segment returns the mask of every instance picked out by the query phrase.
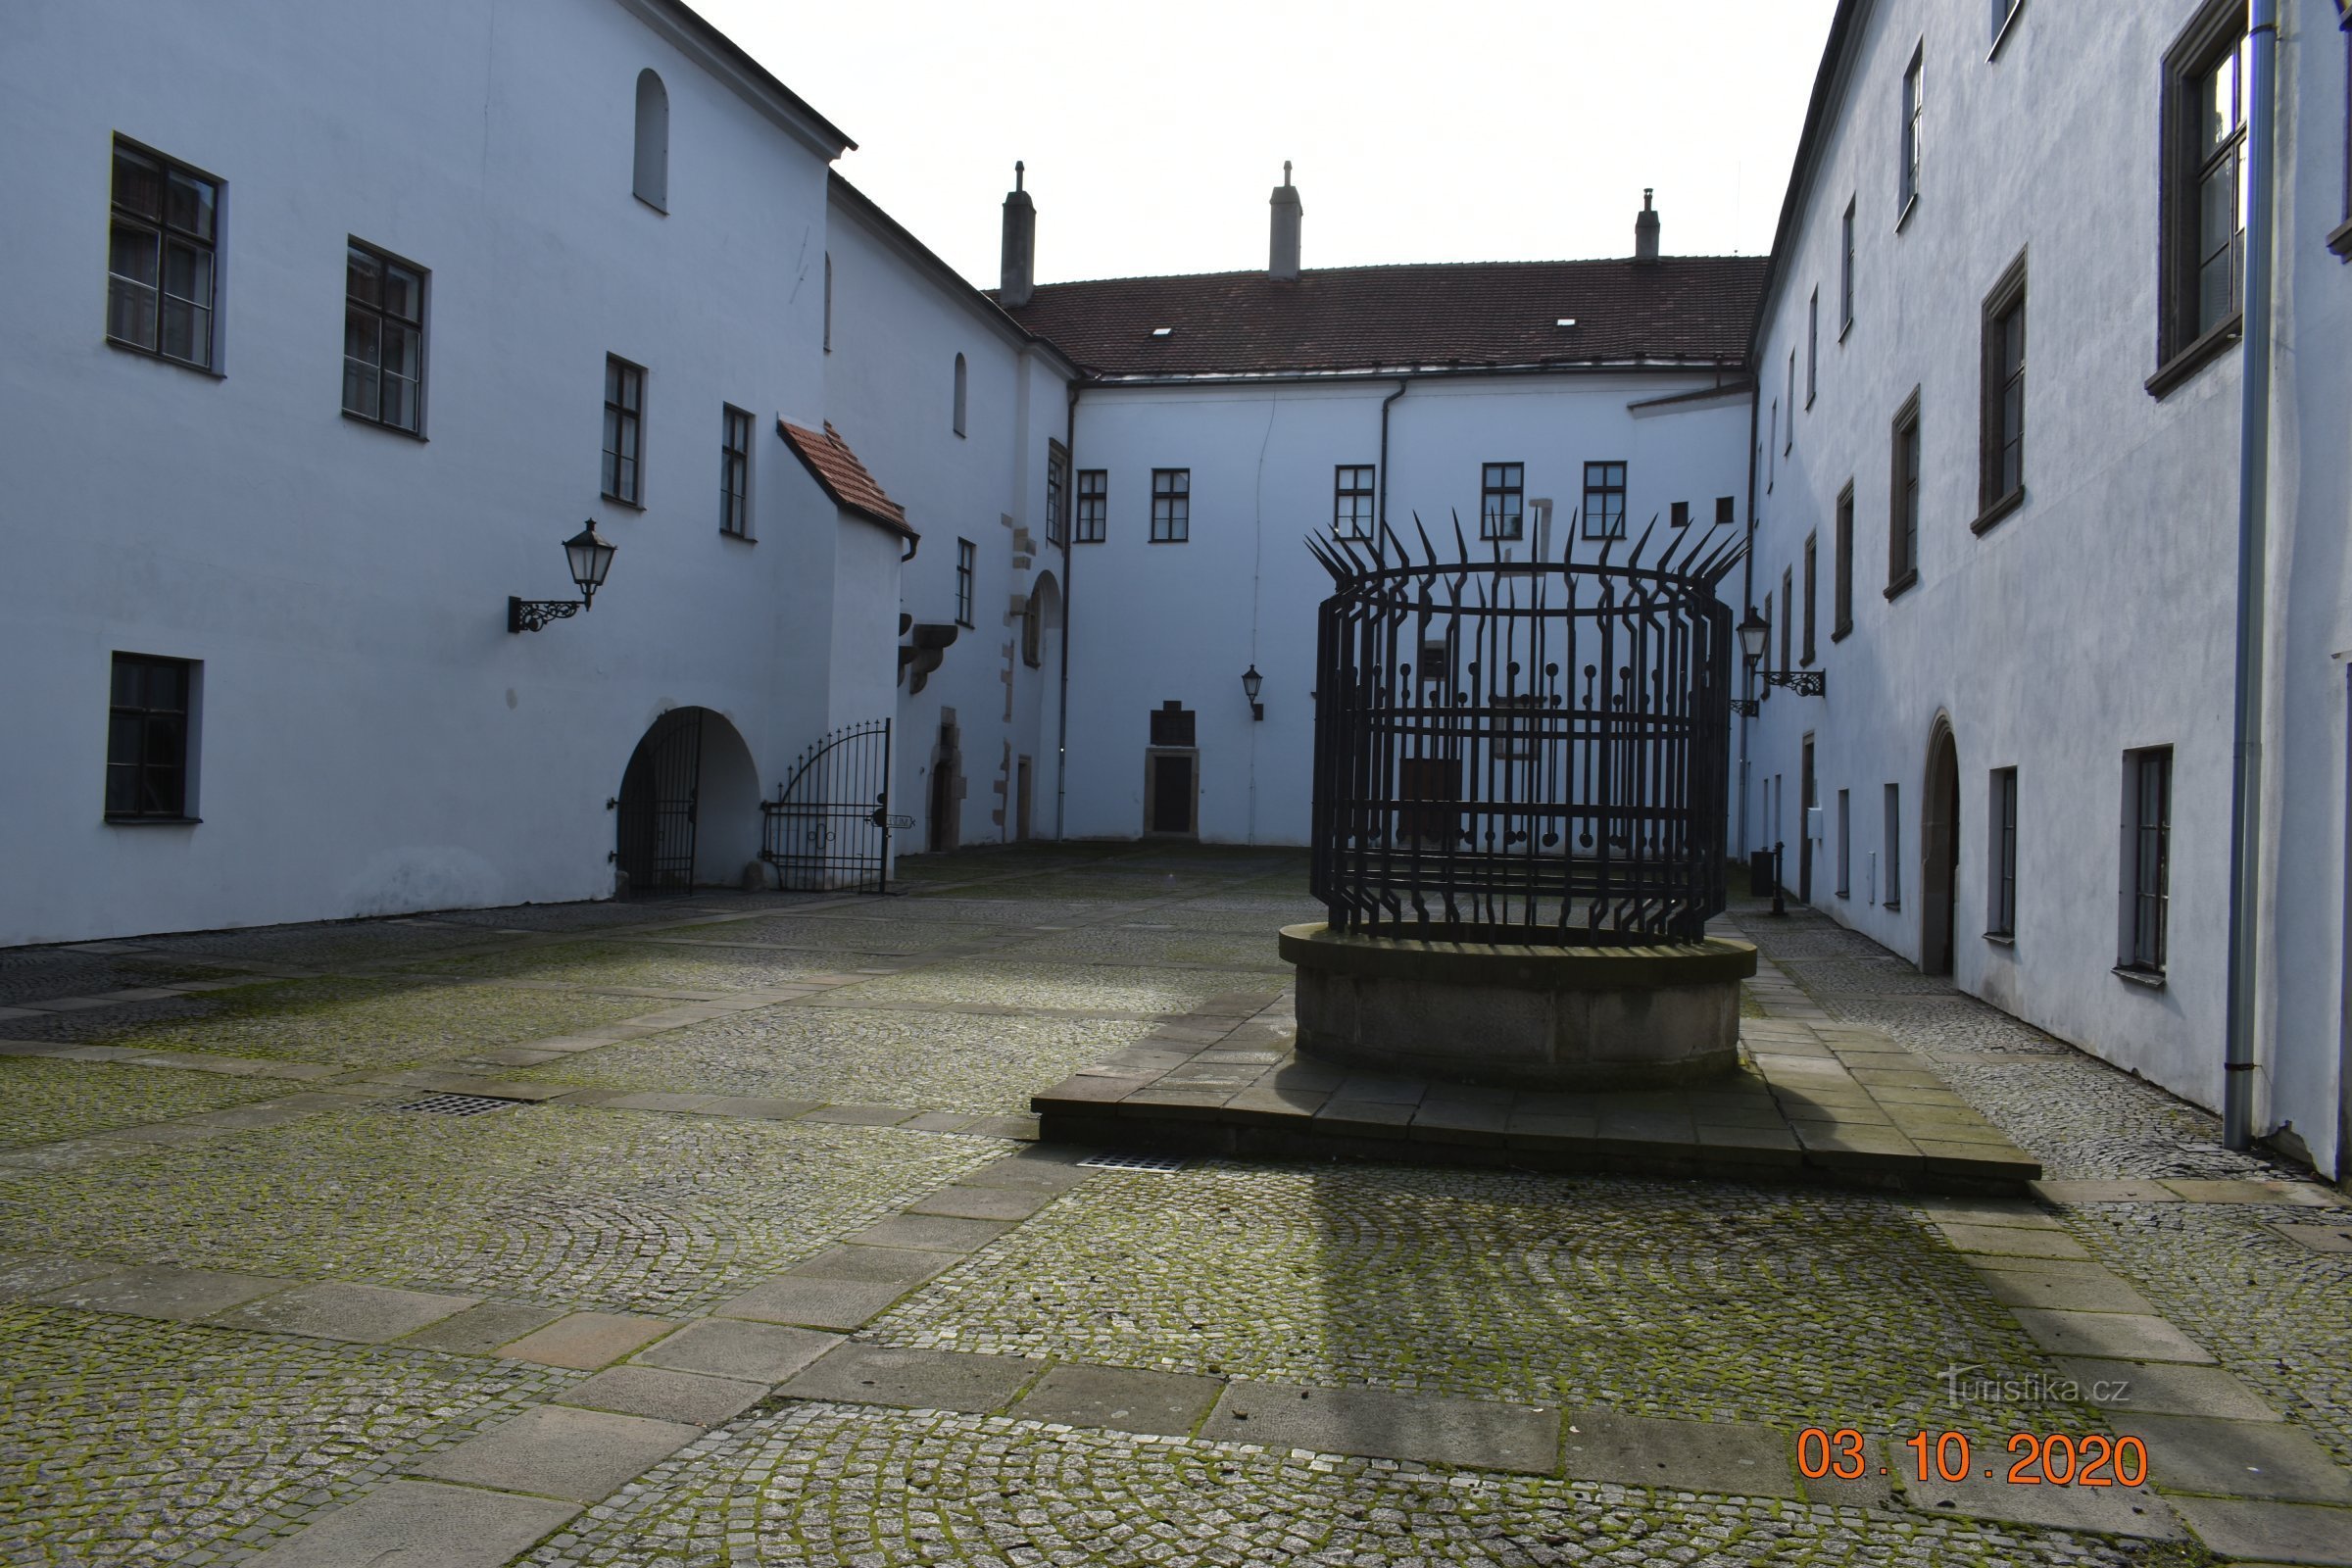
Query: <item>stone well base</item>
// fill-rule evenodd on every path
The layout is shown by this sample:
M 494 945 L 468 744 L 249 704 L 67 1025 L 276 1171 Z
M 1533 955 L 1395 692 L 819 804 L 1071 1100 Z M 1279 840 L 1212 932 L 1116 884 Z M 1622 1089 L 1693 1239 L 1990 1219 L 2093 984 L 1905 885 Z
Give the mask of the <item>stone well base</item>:
M 1298 1051 L 1334 1065 L 1480 1085 L 1526 1089 L 1622 1089 L 1685 1084 L 1731 1071 L 1738 1065 L 1739 982 L 1756 972 L 1755 948 L 1733 940 L 1614 948 L 1554 948 L 1423 941 L 1340 933 L 1315 923 L 1283 928 L 1280 955 L 1297 967 Z

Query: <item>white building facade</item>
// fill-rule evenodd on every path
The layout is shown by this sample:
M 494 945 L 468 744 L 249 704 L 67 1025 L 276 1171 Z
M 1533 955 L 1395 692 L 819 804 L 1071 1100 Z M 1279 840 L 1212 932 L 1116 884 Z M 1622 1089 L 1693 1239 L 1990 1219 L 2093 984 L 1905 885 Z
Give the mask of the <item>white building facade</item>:
M 1770 624 L 1764 668 L 1824 679 L 1822 698 L 1772 685 L 1740 744 L 1747 784 L 1735 837 L 1784 849 L 1788 892 L 2015 1014 L 2209 1107 L 2223 1104 L 2228 991 L 2249 61 L 2246 6 L 2186 1 L 2107 9 L 2093 27 L 2069 8 L 1948 0 L 1855 0 L 1840 6 L 1783 217 L 1756 341 L 1755 533 L 1750 602 Z M 2347 271 L 2347 38 L 2334 0 L 2286 0 L 2278 6 L 2278 176 L 2265 626 L 2253 1129 L 2330 1172 L 2343 1168 L 2346 1123 L 2347 651 L 2352 649 L 2352 271 Z

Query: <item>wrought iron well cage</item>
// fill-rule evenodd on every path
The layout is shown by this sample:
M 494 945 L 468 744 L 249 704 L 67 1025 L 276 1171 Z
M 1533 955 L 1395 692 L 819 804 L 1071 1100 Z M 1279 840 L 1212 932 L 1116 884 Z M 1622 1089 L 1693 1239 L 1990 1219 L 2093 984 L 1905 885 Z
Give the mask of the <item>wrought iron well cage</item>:
M 1334 929 L 1380 936 L 1532 945 L 1607 946 L 1701 940 L 1706 920 L 1723 909 L 1734 618 L 1715 590 L 1743 550 L 1738 538 L 1650 547 L 1654 526 L 1630 547 L 1607 540 L 1591 560 L 1506 560 L 1497 541 L 1488 562 L 1474 562 L 1455 521 L 1455 558 L 1442 562 L 1416 518 L 1418 553 L 1385 525 L 1375 537 L 1309 540 L 1336 586 L 1319 610 L 1311 847 L 1311 885 Z

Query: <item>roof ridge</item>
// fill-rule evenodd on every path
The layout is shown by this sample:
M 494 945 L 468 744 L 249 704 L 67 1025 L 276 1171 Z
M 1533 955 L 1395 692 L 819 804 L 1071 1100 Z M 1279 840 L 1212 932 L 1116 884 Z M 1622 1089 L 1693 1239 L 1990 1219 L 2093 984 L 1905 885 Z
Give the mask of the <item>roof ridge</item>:
M 1342 273 L 1392 272 L 1536 268 L 1593 268 L 1637 265 L 1636 257 L 1613 257 L 1354 264 L 1347 266 L 1301 269 L 1301 278 Z M 1131 274 L 1107 277 L 1068 279 L 1034 284 L 1036 290 L 1117 283 L 1152 283 L 1236 278 L 1266 278 L 1270 275 L 1262 269 L 1233 269 L 1214 271 L 1157 274 Z M 1740 262 L 1763 266 L 1770 262 L 1769 255 L 1677 254 L 1661 257 L 1656 265 L 1680 262 Z M 986 290 L 992 297 L 999 291 Z

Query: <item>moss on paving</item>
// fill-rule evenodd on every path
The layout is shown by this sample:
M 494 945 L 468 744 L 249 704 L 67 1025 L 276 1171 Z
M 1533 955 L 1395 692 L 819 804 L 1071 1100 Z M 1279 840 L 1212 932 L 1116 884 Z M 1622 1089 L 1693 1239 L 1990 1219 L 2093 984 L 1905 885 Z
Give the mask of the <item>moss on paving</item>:
M 0 1057 L 0 1148 L 50 1142 L 224 1108 L 285 1095 L 290 1087 L 282 1081 L 247 1079 L 169 1069 L 33 1058 Z

